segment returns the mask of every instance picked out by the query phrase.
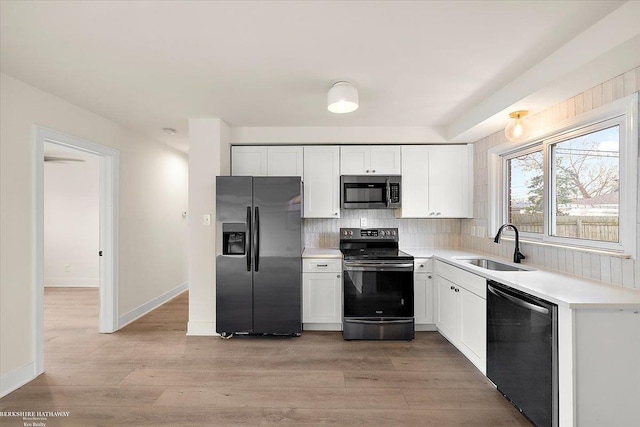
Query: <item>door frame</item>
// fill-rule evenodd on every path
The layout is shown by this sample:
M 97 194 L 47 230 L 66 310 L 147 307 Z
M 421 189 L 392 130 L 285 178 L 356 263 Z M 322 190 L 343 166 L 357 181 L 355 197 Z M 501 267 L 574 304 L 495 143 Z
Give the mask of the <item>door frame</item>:
M 99 321 L 99 333 L 112 333 L 119 329 L 118 310 L 118 252 L 119 172 L 119 150 L 59 132 L 42 126 L 34 125 L 33 129 L 35 146 L 34 165 L 35 176 L 34 183 L 34 204 L 35 208 L 34 223 L 34 284 L 33 301 L 34 355 L 36 375 L 44 372 L 44 146 L 45 142 L 51 143 L 89 153 L 99 155 L 99 249 L 103 254 L 99 259 L 99 294 L 100 298 Z

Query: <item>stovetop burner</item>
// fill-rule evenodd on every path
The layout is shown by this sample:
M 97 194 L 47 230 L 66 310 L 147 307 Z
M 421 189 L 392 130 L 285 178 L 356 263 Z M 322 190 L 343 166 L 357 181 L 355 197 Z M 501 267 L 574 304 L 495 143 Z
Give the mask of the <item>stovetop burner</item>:
M 340 249 L 342 252 L 345 260 L 387 260 L 412 261 L 414 257 L 398 249 L 399 236 L 396 228 L 365 229 L 351 228 L 340 228 Z

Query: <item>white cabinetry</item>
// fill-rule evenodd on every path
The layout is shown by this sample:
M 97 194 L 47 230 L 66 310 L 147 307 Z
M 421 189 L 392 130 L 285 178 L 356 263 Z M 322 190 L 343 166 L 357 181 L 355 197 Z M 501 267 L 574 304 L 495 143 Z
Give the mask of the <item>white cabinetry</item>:
M 303 216 L 307 218 L 339 218 L 340 214 L 340 179 L 339 162 L 340 154 L 338 146 L 310 146 L 304 148 L 304 191 L 303 195 L 304 205 Z
M 232 146 L 232 175 L 237 176 L 303 176 L 303 146 Z
M 400 146 L 340 146 L 340 173 L 343 175 L 364 175 L 368 174 L 383 175 L 401 175 L 401 150 Z
M 481 372 L 486 373 L 486 279 L 440 261 L 436 261 L 435 269 L 436 277 L 436 325 L 441 334 L 454 344 Z
M 433 297 L 434 293 L 433 288 L 434 283 L 432 269 L 432 259 L 414 259 L 414 308 L 415 326 L 417 331 L 435 330 L 433 311 L 434 304 Z
M 402 202 L 401 216 L 407 218 L 459 218 L 472 217 L 473 208 L 472 204 L 473 184 L 473 150 L 472 145 L 408 145 L 402 147 L 402 190 L 401 194 Z
M 232 146 L 232 161 L 231 172 L 233 176 L 267 176 L 267 146 Z
M 341 330 L 342 324 L 342 288 L 341 259 L 304 258 L 303 263 L 303 322 L 305 330 Z

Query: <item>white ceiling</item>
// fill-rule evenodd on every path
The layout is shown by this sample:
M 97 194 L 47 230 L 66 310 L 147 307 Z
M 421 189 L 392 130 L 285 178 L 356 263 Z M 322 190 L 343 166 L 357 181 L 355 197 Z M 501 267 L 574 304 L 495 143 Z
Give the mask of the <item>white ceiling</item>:
M 1 71 L 112 120 L 184 150 L 188 149 L 188 118 L 219 117 L 233 127 L 337 127 L 350 126 L 419 127 L 440 141 L 473 141 L 504 125 L 509 110 L 522 107 L 536 111 L 640 63 L 640 2 L 602 1 L 128 1 L 2 1 L 0 13 Z M 355 113 L 339 116 L 326 111 L 326 93 L 333 81 L 348 79 L 359 89 L 360 107 Z M 161 132 L 162 127 L 176 128 L 179 132 L 172 137 Z

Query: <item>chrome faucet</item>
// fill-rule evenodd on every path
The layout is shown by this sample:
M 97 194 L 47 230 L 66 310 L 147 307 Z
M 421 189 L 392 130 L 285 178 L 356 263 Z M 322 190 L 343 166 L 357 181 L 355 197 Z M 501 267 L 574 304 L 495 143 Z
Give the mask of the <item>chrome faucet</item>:
M 527 258 L 519 251 L 519 234 L 518 230 L 514 224 L 506 223 L 500 227 L 494 239 L 495 244 L 500 242 L 500 237 L 502 232 L 504 228 L 510 227 L 515 233 L 515 243 L 514 260 L 513 258 L 514 263 L 520 263 L 522 259 Z

